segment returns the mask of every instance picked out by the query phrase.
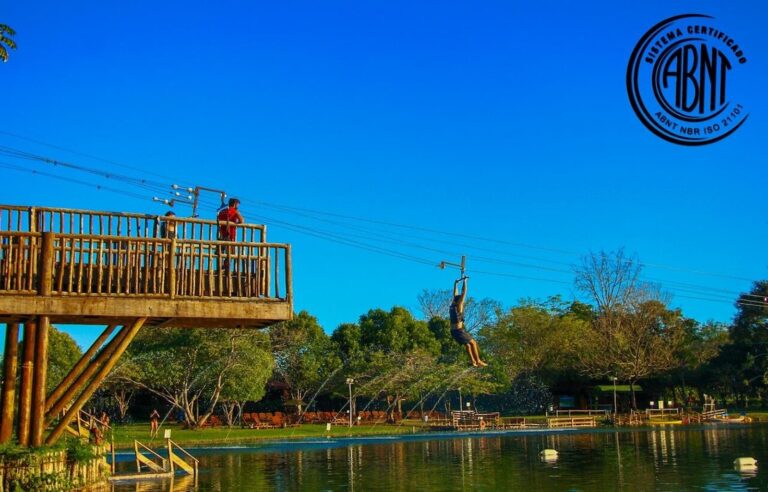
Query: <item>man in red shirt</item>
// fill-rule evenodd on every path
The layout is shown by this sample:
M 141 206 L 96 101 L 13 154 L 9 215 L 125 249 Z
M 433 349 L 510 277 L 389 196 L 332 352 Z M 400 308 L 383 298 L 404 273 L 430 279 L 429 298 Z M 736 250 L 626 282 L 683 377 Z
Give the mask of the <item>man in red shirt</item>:
M 220 210 L 217 216 L 218 230 L 218 240 L 223 241 L 236 241 L 237 237 L 237 224 L 244 224 L 244 219 L 238 209 L 240 202 L 237 198 L 230 198 L 227 207 Z M 227 247 L 221 246 L 221 253 L 228 257 L 231 253 Z M 228 258 L 225 258 L 222 263 L 223 270 L 229 270 L 229 263 Z
M 236 224 L 240 224 L 244 223 L 244 219 L 238 209 L 240 202 L 238 198 L 230 198 L 227 207 L 220 210 L 217 217 L 217 222 L 219 223 L 218 236 L 218 240 L 232 241 L 236 240 Z

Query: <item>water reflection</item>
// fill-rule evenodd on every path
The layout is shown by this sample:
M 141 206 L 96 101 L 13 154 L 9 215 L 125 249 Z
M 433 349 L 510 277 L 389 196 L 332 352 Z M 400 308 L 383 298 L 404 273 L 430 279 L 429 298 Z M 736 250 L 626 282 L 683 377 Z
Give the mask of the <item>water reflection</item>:
M 506 433 L 434 438 L 415 436 L 402 439 L 342 440 L 331 443 L 331 447 L 318 449 L 319 444 L 301 446 L 295 443 L 242 449 L 197 451 L 201 472 L 196 485 L 190 477 L 178 477 L 173 481 L 114 485 L 115 491 L 240 490 L 346 490 L 350 491 L 387 490 L 574 490 L 582 491 L 683 490 L 768 490 L 767 476 L 758 469 L 751 473 L 734 472 L 733 459 L 739 456 L 751 456 L 768 465 L 765 445 L 768 440 L 768 427 L 727 428 L 705 427 L 669 427 L 612 431 L 533 433 Z M 539 455 L 543 449 L 555 449 L 559 452 L 557 461 L 542 462 Z M 119 463 L 127 471 L 131 463 Z

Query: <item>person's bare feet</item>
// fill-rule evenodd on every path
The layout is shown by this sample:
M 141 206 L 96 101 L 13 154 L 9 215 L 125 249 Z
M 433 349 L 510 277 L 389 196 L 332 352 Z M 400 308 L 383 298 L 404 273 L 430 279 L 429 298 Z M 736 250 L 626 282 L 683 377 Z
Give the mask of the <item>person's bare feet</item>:
M 470 364 L 474 367 L 479 367 L 478 363 L 473 362 Z
M 486 367 L 488 364 L 482 361 L 478 361 L 478 366 L 482 367 Z

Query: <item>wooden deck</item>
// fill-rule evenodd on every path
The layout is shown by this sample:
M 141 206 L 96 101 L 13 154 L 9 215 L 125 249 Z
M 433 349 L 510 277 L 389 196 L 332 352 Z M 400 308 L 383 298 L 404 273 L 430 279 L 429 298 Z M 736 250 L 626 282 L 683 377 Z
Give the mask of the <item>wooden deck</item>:
M 7 206 L 0 206 L 0 323 L 22 322 L 32 316 L 49 316 L 52 323 L 102 324 L 119 323 L 141 316 L 147 318 L 146 326 L 210 327 L 263 327 L 292 317 L 291 253 L 289 244 L 266 243 L 266 227 L 261 225 L 238 225 L 238 242 L 218 241 L 216 237 L 217 222 L 211 221 L 104 212 Z M 175 231 L 172 237 L 159 237 L 164 225 Z

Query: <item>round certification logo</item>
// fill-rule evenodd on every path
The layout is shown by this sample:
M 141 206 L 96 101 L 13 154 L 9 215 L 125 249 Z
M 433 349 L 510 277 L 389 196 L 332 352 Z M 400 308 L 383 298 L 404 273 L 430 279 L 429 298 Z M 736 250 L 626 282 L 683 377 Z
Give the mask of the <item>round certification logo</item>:
M 747 60 L 745 51 L 731 34 L 718 29 L 710 16 L 698 14 L 684 14 L 667 19 L 654 26 L 640 39 L 632 53 L 627 70 L 627 90 L 632 107 L 645 126 L 658 136 L 673 143 L 692 146 L 713 143 L 730 135 L 746 121 L 748 114 L 742 101 L 738 99 L 739 77 Z

